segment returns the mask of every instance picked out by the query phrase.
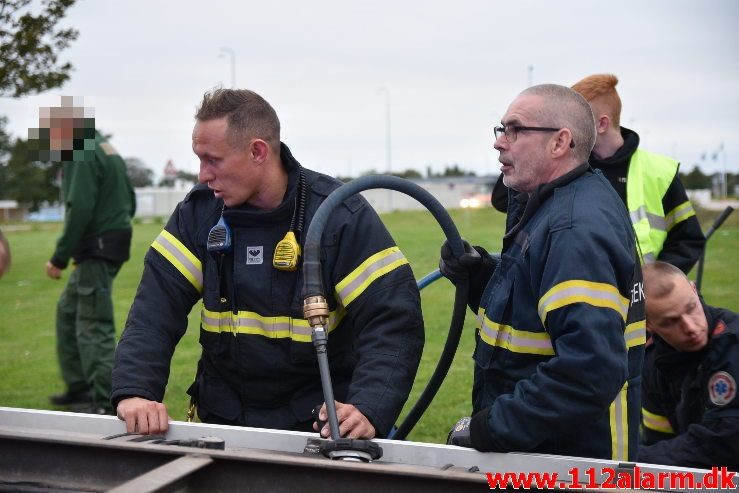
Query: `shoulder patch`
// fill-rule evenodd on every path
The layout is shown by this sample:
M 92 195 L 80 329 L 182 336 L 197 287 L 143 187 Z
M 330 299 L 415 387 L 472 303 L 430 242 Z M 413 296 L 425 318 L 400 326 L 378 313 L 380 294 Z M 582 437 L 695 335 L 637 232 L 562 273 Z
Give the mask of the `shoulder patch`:
M 732 375 L 724 371 L 720 371 L 715 373 L 709 378 L 708 387 L 709 398 L 714 405 L 723 406 L 733 401 L 736 395 L 737 390 L 736 383 Z
M 111 144 L 107 142 L 100 143 L 100 147 L 106 155 L 110 156 L 113 155 L 120 155 L 117 151 Z
M 726 328 L 726 324 L 721 320 L 719 319 L 716 323 L 714 327 L 714 330 L 712 335 L 715 336 L 725 332 Z

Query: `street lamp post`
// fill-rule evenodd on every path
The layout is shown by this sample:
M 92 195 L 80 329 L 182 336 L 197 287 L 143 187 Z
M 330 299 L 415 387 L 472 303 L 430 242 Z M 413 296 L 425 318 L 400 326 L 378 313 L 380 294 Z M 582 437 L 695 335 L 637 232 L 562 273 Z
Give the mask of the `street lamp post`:
M 386 109 L 386 157 L 387 173 L 390 174 L 392 170 L 391 159 L 391 127 L 390 104 L 390 94 L 388 89 L 384 86 L 379 88 L 378 93 L 385 93 Z
M 225 54 L 229 55 L 230 59 L 231 83 L 231 89 L 235 89 L 236 85 L 235 76 L 235 52 L 231 48 L 223 47 L 219 50 L 221 51 L 219 57 L 221 57 Z
M 725 146 L 723 140 L 719 146 L 719 152 L 721 152 L 723 159 L 723 198 L 728 198 L 728 194 L 727 169 L 727 162 Z

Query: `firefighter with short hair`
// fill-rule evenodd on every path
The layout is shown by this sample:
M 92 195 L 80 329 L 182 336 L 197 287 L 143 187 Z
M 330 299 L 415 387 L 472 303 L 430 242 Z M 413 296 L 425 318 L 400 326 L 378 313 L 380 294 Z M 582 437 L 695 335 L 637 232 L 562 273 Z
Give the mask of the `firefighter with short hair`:
M 709 306 L 703 302 L 694 285 L 680 270 L 668 263 L 656 262 L 644 267 L 644 285 L 646 297 L 647 327 L 651 334 L 646 350 L 643 374 L 642 425 L 642 444 L 639 450 L 638 460 L 642 462 L 704 468 L 724 466 L 734 471 L 739 470 L 739 399 L 737 395 L 737 381 L 739 377 L 739 315 L 726 309 Z
M 449 435 L 449 443 L 494 452 L 532 452 L 629 461 L 635 457 L 638 435 L 641 368 L 645 338 L 640 264 L 629 219 L 614 191 L 600 173 L 591 171 L 586 161 L 596 138 L 592 113 L 585 99 L 570 88 L 547 84 L 528 88 L 513 101 L 495 131 L 495 145 L 506 184 L 518 193 L 511 194 L 501 258 L 493 257 L 477 246 L 458 258 L 442 246 L 440 270 L 456 282 L 464 282 L 457 274 L 465 271 L 469 274 L 470 306 L 477 314 L 478 326 L 474 356 L 475 367 L 472 418 L 463 418 Z
M 179 205 L 146 255 L 143 277 L 116 353 L 112 399 L 129 432 L 160 433 L 167 429 L 168 414 L 163 402 L 173 349 L 187 328 L 187 314 L 201 298 L 200 337 L 202 352 L 195 381 L 189 390 L 202 422 L 303 431 L 314 429 L 313 409 L 324 404 L 319 369 L 310 327 L 303 315 L 301 256 L 303 236 L 319 206 L 341 182 L 302 167 L 280 140 L 278 115 L 265 100 L 252 91 L 221 89 L 206 94 L 196 115 L 191 146 L 200 160 L 199 183 Z M 328 351 L 341 435 L 352 438 L 384 437 L 389 433 L 408 396 L 420 361 L 424 336 L 419 293 L 410 266 L 373 209 L 357 194 L 333 210 L 324 230 L 321 245 L 323 284 L 329 291 Z M 326 420 L 325 405 L 317 419 Z M 328 437 L 328 424 L 318 431 Z

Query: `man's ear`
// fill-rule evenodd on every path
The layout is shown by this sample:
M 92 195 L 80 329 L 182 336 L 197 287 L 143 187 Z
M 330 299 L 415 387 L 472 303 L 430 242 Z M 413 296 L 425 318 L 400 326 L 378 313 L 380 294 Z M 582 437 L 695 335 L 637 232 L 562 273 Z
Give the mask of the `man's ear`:
M 249 145 L 249 153 L 252 160 L 255 164 L 262 164 L 266 160 L 269 153 L 269 147 L 268 143 L 261 139 L 253 139 Z
M 691 286 L 694 293 L 698 294 L 698 290 L 695 282 L 693 281 L 689 281 L 689 283 Z
M 552 154 L 557 157 L 561 156 L 564 152 L 572 147 L 573 138 L 572 133 L 568 128 L 563 128 L 556 134 L 552 149 Z
M 596 119 L 596 130 L 597 134 L 601 134 L 605 133 L 608 129 L 610 125 L 610 118 L 606 115 L 602 115 Z

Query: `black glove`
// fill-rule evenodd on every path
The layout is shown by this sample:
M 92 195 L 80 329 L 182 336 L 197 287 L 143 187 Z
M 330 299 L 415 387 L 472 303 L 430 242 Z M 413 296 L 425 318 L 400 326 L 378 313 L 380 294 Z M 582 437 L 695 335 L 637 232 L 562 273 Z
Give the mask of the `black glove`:
M 440 257 L 439 268 L 442 275 L 453 282 L 469 277 L 471 271 L 476 269 L 482 264 L 482 258 L 479 252 L 469 244 L 466 240 L 462 240 L 464 252 L 461 256 L 455 257 L 446 239 L 440 250 Z
M 472 448 L 472 445 L 470 433 L 470 417 L 464 417 L 459 420 L 451 430 L 448 435 L 447 444 L 465 447 Z
M 320 434 L 322 429 L 326 425 L 327 421 L 320 420 L 319 416 L 320 410 L 323 405 L 324 404 L 318 404 L 313 408 L 312 413 L 313 416 L 317 424 L 318 428 L 318 433 Z

